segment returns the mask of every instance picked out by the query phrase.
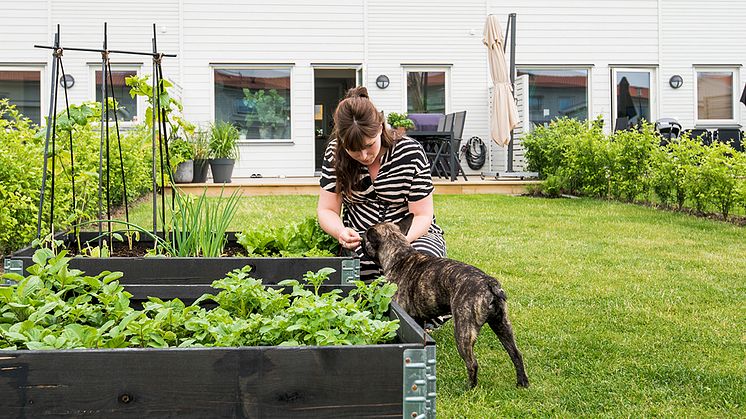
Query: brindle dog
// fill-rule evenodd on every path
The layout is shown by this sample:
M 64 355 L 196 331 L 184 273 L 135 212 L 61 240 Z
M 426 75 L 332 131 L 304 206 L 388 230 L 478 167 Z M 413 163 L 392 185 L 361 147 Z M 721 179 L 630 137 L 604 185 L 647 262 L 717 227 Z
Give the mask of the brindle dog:
M 521 353 L 517 347 L 507 311 L 506 295 L 498 281 L 477 268 L 454 260 L 419 253 L 407 241 L 405 235 L 411 224 L 412 216 L 409 215 L 397 225 L 389 222 L 377 224 L 368 229 L 363 238 L 365 252 L 381 266 L 387 279 L 399 286 L 394 299 L 405 311 L 421 324 L 426 320 L 449 313 L 453 314 L 455 338 L 459 353 L 465 362 L 472 388 L 477 385 L 478 364 L 474 354 L 474 346 L 481 328 L 486 322 L 495 333 L 513 362 L 517 376 L 517 387 L 528 387 L 529 382 L 525 372 Z

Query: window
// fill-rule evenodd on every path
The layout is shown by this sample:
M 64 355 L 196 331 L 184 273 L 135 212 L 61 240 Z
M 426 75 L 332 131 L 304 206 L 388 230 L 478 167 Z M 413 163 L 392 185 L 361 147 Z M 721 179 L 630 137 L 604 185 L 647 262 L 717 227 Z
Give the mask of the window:
M 406 88 L 406 103 L 407 113 L 446 113 L 446 101 L 447 71 L 443 70 L 429 69 L 413 70 L 405 70 L 407 83 Z
M 214 99 L 215 121 L 227 121 L 235 124 L 246 139 L 260 139 L 264 140 L 285 139 L 291 139 L 291 67 L 279 68 L 258 67 L 254 68 L 228 68 L 214 69 Z
M 0 99 L 8 98 L 11 104 L 15 105 L 18 111 L 39 126 L 42 120 L 41 116 L 42 112 L 41 107 L 41 69 L 19 68 L 0 68 Z
M 734 69 L 702 68 L 695 69 L 696 77 L 696 98 L 697 102 L 696 115 L 697 122 L 735 122 L 736 88 L 736 73 Z
M 612 110 L 615 122 L 621 118 L 627 118 L 628 124 L 632 125 L 644 120 L 650 122 L 655 121 L 655 97 L 654 70 L 650 69 L 620 68 L 612 69 L 612 79 L 614 80 Z
M 529 79 L 528 101 L 529 105 L 529 118 L 532 125 L 545 125 L 555 118 L 568 117 L 583 120 L 588 120 L 588 87 L 589 69 L 534 69 L 522 68 L 517 71 L 518 76 L 527 75 Z
M 126 78 L 137 75 L 139 67 L 125 66 L 111 64 L 111 79 L 107 81 L 108 96 L 114 98 L 117 103 L 117 121 L 125 123 L 135 123 L 143 119 L 138 117 L 138 102 L 137 97 L 133 98 L 130 94 L 130 87 L 126 85 Z M 92 67 L 95 79 L 94 92 L 93 96 L 97 102 L 101 102 L 102 98 L 102 72 L 99 65 L 98 69 Z M 113 116 L 108 117 L 113 121 Z

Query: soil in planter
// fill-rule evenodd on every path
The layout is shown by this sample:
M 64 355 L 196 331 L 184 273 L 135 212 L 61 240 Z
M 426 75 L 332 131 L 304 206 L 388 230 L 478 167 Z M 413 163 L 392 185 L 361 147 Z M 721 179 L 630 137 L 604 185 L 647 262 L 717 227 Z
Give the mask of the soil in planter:
M 108 242 L 111 257 L 143 257 L 147 255 L 147 251 L 152 249 L 152 243 L 144 242 L 133 242 L 131 250 L 125 238 L 125 242 L 115 241 L 112 243 Z M 241 245 L 236 242 L 229 241 L 225 246 L 222 257 L 246 257 L 246 251 Z M 75 242 L 67 243 L 68 255 L 73 256 L 81 255 Z M 90 245 L 92 248 L 98 245 L 95 242 Z M 87 255 L 84 251 L 83 255 Z M 85 245 L 83 248 L 85 252 Z

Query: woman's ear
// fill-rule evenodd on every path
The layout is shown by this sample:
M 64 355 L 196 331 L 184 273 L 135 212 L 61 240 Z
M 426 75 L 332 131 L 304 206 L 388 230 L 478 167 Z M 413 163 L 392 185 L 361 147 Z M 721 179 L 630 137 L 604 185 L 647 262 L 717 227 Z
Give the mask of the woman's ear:
M 408 213 L 402 220 L 397 223 L 402 233 L 402 234 L 406 235 L 408 232 L 411 226 L 414 216 L 412 213 Z

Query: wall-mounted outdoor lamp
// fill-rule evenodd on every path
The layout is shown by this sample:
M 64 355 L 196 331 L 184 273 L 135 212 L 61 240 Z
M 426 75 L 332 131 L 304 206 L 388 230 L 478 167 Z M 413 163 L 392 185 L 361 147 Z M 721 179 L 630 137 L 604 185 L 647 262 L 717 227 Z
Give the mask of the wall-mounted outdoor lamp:
M 74 86 L 75 82 L 75 80 L 73 76 L 69 74 L 65 74 L 64 76 L 61 76 L 59 82 L 61 84 L 59 85 L 68 89 Z
M 376 86 L 381 89 L 385 89 L 389 86 L 390 82 L 389 78 L 385 75 L 379 75 L 376 80 Z
M 676 89 L 680 88 L 683 84 L 683 78 L 679 75 L 673 75 L 669 80 L 669 82 L 670 86 L 674 89 Z

